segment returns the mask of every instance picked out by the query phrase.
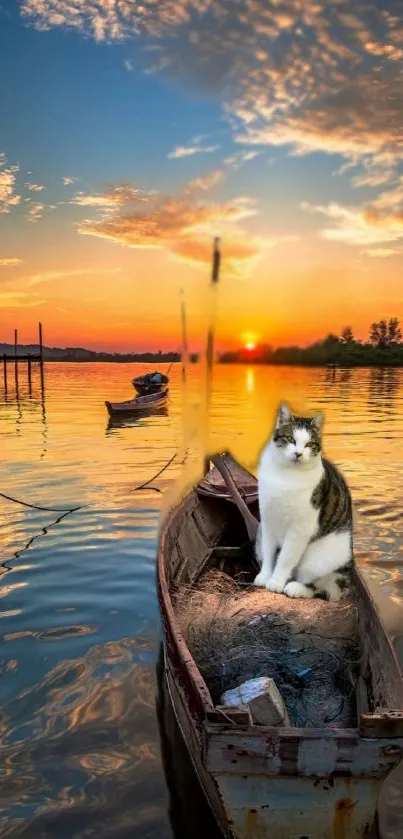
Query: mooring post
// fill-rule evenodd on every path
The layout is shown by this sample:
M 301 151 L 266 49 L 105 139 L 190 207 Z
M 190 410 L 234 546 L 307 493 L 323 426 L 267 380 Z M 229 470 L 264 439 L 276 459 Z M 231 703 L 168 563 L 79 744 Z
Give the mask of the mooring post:
M 42 325 L 40 321 L 38 326 L 39 328 L 39 341 L 40 359 L 42 363 L 43 361 L 43 349 L 42 330 Z
M 39 341 L 40 363 L 40 369 L 41 387 L 42 399 L 44 399 L 44 375 L 43 352 L 43 344 L 42 325 L 39 321 Z
M 18 393 L 18 362 L 17 358 L 18 344 L 18 333 L 16 328 L 14 331 L 14 351 L 15 373 L 15 382 L 16 390 Z
M 28 370 L 28 380 L 29 390 L 30 396 L 32 392 L 32 388 L 31 369 L 31 359 L 29 356 L 27 360 Z
M 7 374 L 7 357 L 5 352 L 3 355 L 3 363 L 4 383 L 4 389 L 6 395 L 8 391 Z

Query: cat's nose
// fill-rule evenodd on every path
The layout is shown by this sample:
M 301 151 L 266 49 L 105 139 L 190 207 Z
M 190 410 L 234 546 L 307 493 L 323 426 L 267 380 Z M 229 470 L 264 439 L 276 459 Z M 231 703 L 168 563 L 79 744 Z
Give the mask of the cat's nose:
M 295 458 L 298 459 L 302 457 L 302 452 L 295 452 Z

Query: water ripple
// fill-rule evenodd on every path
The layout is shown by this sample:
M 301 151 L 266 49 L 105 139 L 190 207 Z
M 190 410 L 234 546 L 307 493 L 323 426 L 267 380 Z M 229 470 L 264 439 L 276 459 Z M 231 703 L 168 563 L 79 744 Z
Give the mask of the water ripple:
M 46 506 L 86 505 L 84 509 L 60 519 L 1 501 L 0 620 L 0 732 L 1 836 L 21 839 L 66 839 L 146 837 L 165 839 L 172 836 L 167 813 L 167 796 L 160 758 L 154 704 L 154 671 L 159 623 L 155 591 L 155 554 L 161 495 L 145 490 L 132 494 L 133 487 L 151 478 L 182 444 L 180 368 L 172 369 L 171 400 L 167 414 L 115 425 L 108 423 L 104 402 L 124 400 L 132 394 L 131 379 L 138 370 L 133 365 L 48 364 L 46 372 L 46 403 L 42 406 L 40 393 L 21 393 L 18 401 L 12 391 L 0 405 L 0 430 L 3 435 L 2 488 L 13 495 Z M 343 370 L 220 366 L 215 373 L 210 440 L 210 449 L 230 448 L 244 464 L 253 470 L 280 400 L 286 400 L 300 413 L 325 409 L 326 454 L 342 467 L 354 494 L 356 556 L 376 594 L 385 621 L 403 663 L 403 520 L 401 509 L 403 414 L 403 370 Z M 198 366 L 190 367 L 188 397 L 189 475 L 197 468 L 200 386 Z M 402 835 L 403 816 L 397 793 L 399 778 L 386 791 L 382 818 L 388 839 Z M 165 491 L 182 475 L 178 458 L 155 483 Z

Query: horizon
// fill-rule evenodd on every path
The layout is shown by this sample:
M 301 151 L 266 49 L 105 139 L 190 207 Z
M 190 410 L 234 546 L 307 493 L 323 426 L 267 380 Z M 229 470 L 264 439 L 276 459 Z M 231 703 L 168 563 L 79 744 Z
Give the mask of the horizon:
M 351 11 L 346 0 L 299 3 L 294 0 L 242 0 L 235 9 L 225 0 L 194 7 L 186 0 L 159 6 L 149 0 L 122 13 L 118 0 L 59 4 L 56 0 L 11 0 L 6 9 L 0 5 L 0 66 L 4 80 L 0 142 L 0 301 L 4 331 L 12 335 L 15 327 L 26 344 L 35 342 L 37 319 L 43 321 L 47 346 L 79 346 L 100 352 L 138 352 L 148 341 L 167 351 L 180 344 L 180 289 L 184 289 L 190 345 L 198 352 L 205 344 L 213 236 L 222 237 L 222 259 L 216 339 L 217 351 L 230 351 L 249 343 L 306 346 L 352 320 L 362 340 L 371 322 L 382 317 L 403 317 L 401 274 L 403 247 L 403 113 L 400 105 L 403 88 L 403 37 L 397 0 L 373 0 Z
M 262 342 L 255 343 L 249 342 L 240 342 L 237 346 L 216 349 L 218 355 L 229 353 L 250 353 L 252 363 L 253 356 L 261 352 L 275 352 L 275 350 L 296 348 L 304 350 L 309 348 L 316 343 L 320 343 L 331 337 L 336 338 L 343 344 L 342 332 L 344 328 L 352 329 L 353 342 L 357 344 L 371 344 L 370 335 L 370 329 L 373 324 L 369 324 L 366 336 L 362 337 L 356 335 L 354 327 L 346 323 L 345 326 L 334 332 L 328 332 L 311 341 L 301 344 L 284 344 L 272 345 Z M 81 345 L 69 345 L 61 346 L 47 343 L 45 338 L 43 345 L 43 350 L 58 350 L 62 351 L 77 350 L 88 352 L 122 355 L 159 355 L 182 355 L 182 347 L 176 349 L 170 348 L 163 349 L 151 348 L 129 349 L 122 351 L 111 349 L 97 348 Z M 22 349 L 26 347 L 39 347 L 39 341 L 25 342 L 18 341 L 17 348 Z M 207 347 L 196 348 L 189 345 L 189 353 L 201 355 Z M 0 340 L 0 347 L 7 346 L 14 350 L 14 342 Z M 400 326 L 400 320 L 397 325 Z

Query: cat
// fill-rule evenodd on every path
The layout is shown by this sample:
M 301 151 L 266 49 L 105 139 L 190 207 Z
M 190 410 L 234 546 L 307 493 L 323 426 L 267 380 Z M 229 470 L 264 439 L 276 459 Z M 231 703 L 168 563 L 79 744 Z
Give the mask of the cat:
M 253 584 L 295 598 L 321 597 L 327 600 L 338 601 L 349 584 L 353 563 L 352 508 L 351 496 L 345 480 L 334 465 L 321 456 L 321 435 L 323 423 L 323 413 L 311 419 L 294 416 L 284 403 L 279 410 L 274 433 L 262 452 L 259 463 L 258 484 L 260 523 L 255 545 L 255 554 L 261 568 Z

